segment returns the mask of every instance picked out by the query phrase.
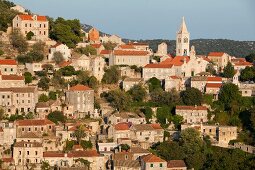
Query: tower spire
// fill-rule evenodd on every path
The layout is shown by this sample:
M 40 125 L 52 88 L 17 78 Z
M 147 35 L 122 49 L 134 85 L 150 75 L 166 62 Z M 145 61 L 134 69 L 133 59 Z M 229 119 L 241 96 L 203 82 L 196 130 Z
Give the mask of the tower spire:
M 188 33 L 187 26 L 186 25 L 184 15 L 182 18 L 182 22 L 179 30 L 178 33 Z

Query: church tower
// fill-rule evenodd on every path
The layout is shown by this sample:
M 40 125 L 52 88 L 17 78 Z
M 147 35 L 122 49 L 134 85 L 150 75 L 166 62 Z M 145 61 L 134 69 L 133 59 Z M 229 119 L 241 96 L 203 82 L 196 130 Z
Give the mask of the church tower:
M 189 51 L 190 53 L 189 47 L 190 37 L 190 33 L 188 32 L 184 17 L 183 16 L 182 21 L 179 31 L 177 32 L 176 41 L 176 56 L 189 56 Z

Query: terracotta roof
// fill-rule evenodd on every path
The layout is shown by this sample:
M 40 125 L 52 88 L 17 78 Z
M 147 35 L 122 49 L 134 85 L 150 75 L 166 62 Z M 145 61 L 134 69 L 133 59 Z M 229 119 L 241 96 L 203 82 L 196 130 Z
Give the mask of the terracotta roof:
M 138 168 L 138 169 L 140 168 L 140 164 L 138 160 L 113 160 L 114 167 L 123 167 L 134 168 Z
M 67 154 L 69 155 L 66 156 L 71 157 L 77 157 L 75 158 L 80 157 L 95 157 L 100 156 L 99 152 L 98 154 L 96 150 L 87 150 L 85 151 L 73 151 Z
M 17 64 L 16 60 L 12 59 L 0 59 L 0 65 L 17 65 Z
M 15 93 L 34 93 L 36 89 L 36 87 L 14 87 L 10 88 L 0 88 L 0 91 L 4 91 L 11 92 L 11 91 Z
M 119 131 L 122 130 L 129 130 L 130 124 L 128 123 L 119 123 L 114 126 L 115 130 Z
M 33 15 L 18 15 L 21 19 L 22 20 L 33 20 Z M 47 20 L 46 16 L 41 16 L 37 15 L 37 21 L 47 21 Z
M 20 120 L 16 121 L 16 124 L 19 126 L 36 126 L 51 125 L 55 125 L 54 122 L 51 121 L 47 119 L 31 119 L 29 120 Z
M 119 45 L 119 48 L 124 49 L 134 49 L 136 48 L 132 45 L 128 44 L 122 44 L 124 45 Z
M 137 46 L 148 46 L 148 43 L 144 43 L 134 42 L 130 42 L 127 44 Z
M 62 43 L 58 43 L 60 42 L 56 43 L 55 45 L 51 46 L 51 48 L 55 48 L 59 46 L 60 45 L 62 45 Z
M 114 55 L 120 55 L 124 56 L 122 55 L 127 56 L 125 55 L 129 56 L 133 55 L 134 56 L 147 56 L 149 53 L 146 51 L 135 51 L 121 50 L 114 50 Z
M 220 88 L 222 85 L 222 83 L 208 83 L 207 82 L 206 87 L 211 88 Z
M 48 152 L 43 152 L 43 157 L 63 157 L 66 155 L 62 152 L 54 151 L 46 151 Z
M 253 64 L 249 62 L 245 62 L 247 61 L 243 62 L 239 62 L 233 64 L 236 66 L 252 66 Z
M 89 44 L 94 48 L 100 48 L 102 44 Z
M 70 87 L 70 91 L 82 91 L 93 90 L 87 86 L 81 85 L 80 84 Z
M 42 143 L 36 142 L 28 142 L 23 141 L 19 142 L 16 142 L 14 145 L 14 147 L 27 147 L 27 145 L 32 145 L 32 147 L 42 147 Z
M 64 61 L 60 63 L 59 62 L 59 67 L 62 67 L 60 68 L 68 66 L 73 63 L 70 61 Z
M 24 80 L 24 77 L 19 75 L 2 75 L 2 80 Z
M 167 168 L 182 168 L 186 167 L 186 165 L 184 161 L 182 160 L 170 160 L 167 164 Z
M 207 55 L 209 56 L 218 57 L 222 57 L 224 54 L 224 52 L 211 52 Z
M 148 154 L 150 155 L 146 155 L 141 157 L 144 162 L 167 162 L 165 160 L 161 159 L 161 158 L 156 156 L 152 154 Z
M 138 131 L 151 131 L 156 130 L 149 124 L 135 124 L 134 126 L 133 124 L 134 129 Z
M 246 59 L 244 58 L 231 58 L 231 62 L 235 63 L 236 62 L 246 62 Z
M 162 64 L 158 63 L 160 64 L 148 64 L 143 68 L 172 68 L 173 65 L 171 64 Z
M 188 56 L 177 56 L 173 58 L 171 62 L 171 64 L 173 64 L 175 66 L 179 66 L 183 65 L 184 61 L 185 58 L 187 63 L 188 63 L 190 59 Z
M 208 109 L 204 106 L 176 106 L 176 110 L 206 110 Z
M 180 77 L 176 76 L 170 76 L 170 78 L 175 79 L 182 79 Z
M 208 62 L 210 62 L 212 60 L 207 57 L 202 57 L 203 59 L 204 60 Z
M 170 57 L 161 62 L 161 64 L 171 64 L 171 62 L 173 59 L 174 58 Z
M 207 77 L 207 81 L 222 81 L 222 78 L 220 77 Z
M 151 127 L 155 129 L 164 129 L 159 125 L 161 124 L 153 123 L 155 124 L 150 124 Z
M 135 154 L 140 153 L 149 153 L 147 154 L 151 153 L 147 150 L 140 147 L 131 147 L 130 150 L 130 152 Z
M 102 55 L 106 55 L 111 53 L 111 50 L 103 50 L 99 53 Z

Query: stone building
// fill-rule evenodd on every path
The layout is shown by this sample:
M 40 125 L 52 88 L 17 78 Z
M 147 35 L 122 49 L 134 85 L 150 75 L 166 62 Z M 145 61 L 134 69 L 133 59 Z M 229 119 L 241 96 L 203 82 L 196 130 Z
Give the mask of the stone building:
M 167 168 L 167 162 L 164 160 L 152 154 L 147 154 L 149 155 L 145 155 L 141 157 L 141 170 L 166 170 Z
M 35 40 L 40 40 L 44 41 L 48 40 L 49 30 L 49 24 L 47 19 L 46 16 L 32 15 L 20 15 L 22 14 L 15 16 L 13 20 L 13 29 L 19 29 L 24 36 L 26 36 L 29 32 L 33 32 L 34 36 L 32 38 Z
M 86 86 L 82 85 L 77 85 L 70 88 L 66 91 L 66 103 L 69 104 L 73 105 L 74 109 L 75 112 L 79 114 L 76 115 L 79 117 L 85 117 L 85 115 L 89 115 L 93 113 L 94 111 L 94 90 Z
M 224 68 L 230 60 L 230 56 L 226 53 L 222 52 L 210 52 L 208 55 L 208 57 L 211 61 L 212 62 L 217 65 L 218 71 L 223 71 Z
M 177 32 L 176 41 L 176 56 L 189 56 L 190 51 L 189 48 L 190 50 L 189 44 L 190 46 L 190 33 L 188 32 L 184 17 L 183 16 L 182 21 L 179 31 Z
M 176 114 L 182 116 L 185 123 L 191 123 L 189 124 L 198 123 L 203 123 L 208 121 L 207 117 L 208 111 L 207 113 L 207 108 L 204 106 L 176 106 Z
M 66 61 L 70 60 L 71 56 L 71 51 L 68 47 L 67 45 L 59 43 L 56 44 L 50 48 L 50 52 L 48 56 L 48 60 L 50 61 L 54 61 L 54 55 L 56 52 L 60 52 L 62 55 L 64 60 Z
M 20 75 L 1 75 L 1 72 L 0 75 L 0 84 L 1 88 L 19 87 L 24 87 L 25 85 L 25 80 L 24 76 Z
M 88 71 L 91 71 L 91 74 L 96 77 L 98 81 L 101 81 L 105 72 L 104 69 L 104 68 L 106 64 L 104 58 L 100 56 L 90 56 L 90 70 Z
M 18 74 L 18 69 L 16 60 L 12 59 L 0 59 L 0 70 L 2 75 L 14 75 Z
M 9 115 L 17 113 L 21 114 L 23 113 L 34 112 L 35 110 L 35 106 L 38 101 L 38 95 L 37 88 L 35 87 L 14 87 L 10 88 L 0 88 L 0 104 L 4 109 L 6 114 Z

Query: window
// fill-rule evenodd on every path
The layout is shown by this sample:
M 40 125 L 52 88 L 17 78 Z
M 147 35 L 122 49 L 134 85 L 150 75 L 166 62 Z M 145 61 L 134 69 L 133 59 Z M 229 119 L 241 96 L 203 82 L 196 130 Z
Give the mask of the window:
M 4 71 L 7 71 L 7 68 L 5 68 Z
M 28 131 L 31 131 L 31 128 L 29 128 Z
M 188 43 L 188 38 L 184 38 L 184 43 Z
M 160 167 L 163 167 L 163 165 L 164 164 L 160 163 Z
M 2 98 L 4 99 L 5 97 L 3 94 Z
M 35 155 L 38 155 L 38 151 L 35 151 Z
M 13 72 L 13 68 L 11 68 L 11 72 Z
M 19 151 L 19 155 L 21 155 L 21 151 Z
M 153 167 L 153 164 L 150 164 L 150 167 Z
M 24 131 L 24 128 L 22 128 L 22 131 Z
M 29 151 L 27 151 L 27 155 L 29 155 Z

